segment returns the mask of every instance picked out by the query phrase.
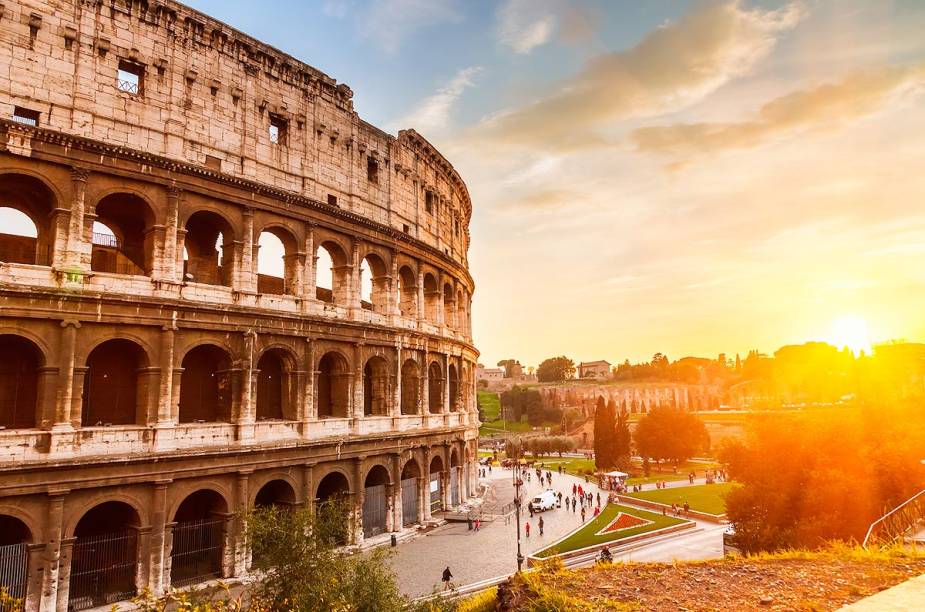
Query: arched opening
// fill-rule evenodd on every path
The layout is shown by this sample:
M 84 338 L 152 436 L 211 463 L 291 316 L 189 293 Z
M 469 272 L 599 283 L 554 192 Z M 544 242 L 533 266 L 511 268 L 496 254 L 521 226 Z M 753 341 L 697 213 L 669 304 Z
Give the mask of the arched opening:
M 93 349 L 87 359 L 87 371 L 84 379 L 81 418 L 82 426 L 101 426 L 145 423 L 144 407 L 147 390 L 141 375 L 142 370 L 147 366 L 147 360 L 144 350 L 132 341 L 121 339 L 115 339 L 104 342 Z
M 225 546 L 226 526 L 228 507 L 223 497 L 215 491 L 204 489 L 195 492 L 185 498 L 175 513 L 172 533 L 171 562 L 171 586 L 179 588 L 223 576 L 223 558 Z
M 280 228 L 271 228 L 264 231 L 259 235 L 256 247 L 258 292 L 262 294 L 291 295 L 296 294 L 296 282 L 299 272 L 296 240 L 292 235 Z
M 334 351 L 324 354 L 319 363 L 317 384 L 318 390 L 318 418 L 344 418 L 348 417 L 349 395 L 349 369 L 347 361 L 340 353 Z
M 444 470 L 444 464 L 441 456 L 437 455 L 432 458 L 429 470 L 429 501 L 432 514 L 443 510 L 443 482 L 442 473 Z
M 330 472 L 319 482 L 316 492 L 316 511 L 322 514 L 333 510 L 344 515 L 340 518 L 331 516 L 332 520 L 323 520 L 321 526 L 325 531 L 318 536 L 342 545 L 347 543 L 349 536 L 349 510 L 347 506 L 350 490 L 349 482 L 341 472 Z
M 448 382 L 449 404 L 449 408 L 452 412 L 458 410 L 459 406 L 459 379 L 456 367 L 451 363 L 448 368 Z
M 401 488 L 402 510 L 402 520 L 403 526 L 414 524 L 419 521 L 419 494 L 420 488 L 419 483 L 421 476 L 421 470 L 416 460 L 412 458 L 407 461 L 402 470 L 400 484 Z
M 153 262 L 154 234 L 150 230 L 154 224 L 154 216 L 146 202 L 135 195 L 122 193 L 107 195 L 96 206 L 97 218 L 93 225 L 91 261 L 91 270 L 101 272 L 132 275 L 149 275 Z
M 111 604 L 133 598 L 137 593 L 136 580 L 138 561 L 138 531 L 140 524 L 138 515 L 134 508 L 123 502 L 111 501 L 96 506 L 84 515 L 75 528 L 71 562 L 68 610 L 81 610 Z
M 223 349 L 213 345 L 200 345 L 189 351 L 184 357 L 182 365 L 179 406 L 179 421 L 183 423 L 204 422 L 231 422 L 231 379 L 230 375 L 231 359 Z
M 402 266 L 399 270 L 398 286 L 399 292 L 399 307 L 402 316 L 412 318 L 417 317 L 417 286 L 414 271 L 408 266 Z
M 365 537 L 372 537 L 385 532 L 387 528 L 387 515 L 388 511 L 387 494 L 387 488 L 390 482 L 389 474 L 385 467 L 378 465 L 370 469 L 365 478 L 362 522 Z
M 439 413 L 442 411 L 444 390 L 444 378 L 442 368 L 438 362 L 434 361 L 430 365 L 428 369 L 428 390 L 429 392 L 428 405 L 430 413 Z
M 316 296 L 319 300 L 340 305 L 347 305 L 349 301 L 349 287 L 350 281 L 346 254 L 339 244 L 331 240 L 321 242 L 316 252 Z
M 449 488 L 450 488 L 450 506 L 455 507 L 461 503 L 462 470 L 458 450 L 454 448 L 451 450 L 450 461 Z
M 11 174 L 0 175 L 0 261 L 12 263 L 50 265 L 54 240 L 54 229 L 50 218 L 57 205 L 52 192 L 39 180 L 30 176 Z
M 270 349 L 263 354 L 258 361 L 256 405 L 256 420 L 293 419 L 294 415 L 290 409 L 293 391 L 291 378 L 287 364 L 287 354 L 281 349 Z
M 254 505 L 257 508 L 279 507 L 286 508 L 290 508 L 296 504 L 296 496 L 293 487 L 285 480 L 277 479 L 270 481 L 261 487 L 255 498 Z
M 443 293 L 444 321 L 445 326 L 451 329 L 457 329 L 455 298 L 452 286 L 448 284 L 444 284 Z
M 369 254 L 363 260 L 360 267 L 361 281 L 361 305 L 365 309 L 384 314 L 388 313 L 388 298 L 390 281 L 387 268 L 382 258 L 375 254 Z
M 8 595 L 15 600 L 24 600 L 27 594 L 28 576 L 28 545 L 31 540 L 31 533 L 26 524 L 17 518 L 7 515 L 0 515 L 0 590 L 5 589 Z
M 233 275 L 234 249 L 234 234 L 230 225 L 222 216 L 210 211 L 197 211 L 186 222 L 184 277 L 186 281 L 215 285 L 231 286 Z
M 39 371 L 44 362 L 42 354 L 36 345 L 27 339 L 13 335 L 0 335 L 0 427 L 10 429 L 33 428 L 38 422 L 38 387 Z
M 388 415 L 388 400 L 390 388 L 388 370 L 388 364 L 384 358 L 376 356 L 369 359 L 366 363 L 364 369 L 364 416 L 381 416 Z
M 416 362 L 412 359 L 408 359 L 403 363 L 401 371 L 401 414 L 406 415 L 418 414 L 419 410 L 419 400 L 420 370 Z
M 426 320 L 432 323 L 436 323 L 438 319 L 438 314 L 440 307 L 440 303 L 441 293 L 437 283 L 437 279 L 433 274 L 427 273 L 424 277 L 424 300 L 425 316 Z

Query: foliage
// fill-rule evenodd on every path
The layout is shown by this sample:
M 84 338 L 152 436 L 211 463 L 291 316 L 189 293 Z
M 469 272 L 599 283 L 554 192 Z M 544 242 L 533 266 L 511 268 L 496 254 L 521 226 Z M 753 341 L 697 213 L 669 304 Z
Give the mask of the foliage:
M 726 445 L 720 454 L 730 476 L 742 484 L 727 496 L 727 516 L 735 527 L 738 545 L 747 552 L 768 551 L 791 547 L 812 548 L 821 546 L 831 540 L 860 541 L 873 521 L 920 490 L 925 479 L 925 467 L 920 462 L 925 456 L 925 407 L 918 403 L 904 403 L 846 406 L 835 409 L 763 416 L 749 422 L 747 441 Z
M 560 356 L 544 360 L 538 367 L 536 373 L 538 382 L 559 382 L 573 377 L 575 373 L 575 365 L 572 360 L 564 356 Z
M 246 522 L 246 536 L 251 546 L 254 567 L 263 571 L 266 577 L 254 586 L 256 597 L 268 602 L 273 610 L 321 611 L 326 610 L 369 610 L 398 611 L 407 603 L 399 592 L 392 573 L 384 561 L 385 551 L 380 549 L 364 554 L 346 555 L 337 546 L 345 539 L 348 511 L 343 501 L 330 501 L 318 506 L 313 513 L 309 509 L 261 508 L 248 515 Z
M 653 409 L 639 420 L 636 430 L 636 448 L 640 456 L 658 461 L 667 460 L 676 465 L 693 456 L 698 452 L 709 448 L 709 436 L 702 420 L 694 414 L 685 410 L 662 406 Z

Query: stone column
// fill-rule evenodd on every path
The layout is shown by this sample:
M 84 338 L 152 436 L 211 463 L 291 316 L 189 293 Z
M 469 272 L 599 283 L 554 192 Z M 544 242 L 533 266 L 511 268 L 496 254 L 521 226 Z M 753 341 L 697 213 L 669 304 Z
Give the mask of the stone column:
M 75 356 L 77 330 L 81 325 L 79 321 L 73 320 L 65 320 L 60 323 L 62 330 L 59 358 L 60 362 L 57 400 L 55 410 L 54 424 L 52 429 L 58 431 L 69 431 L 73 429 L 71 408 L 72 404 L 76 354 Z
M 50 611 L 58 609 L 58 596 L 59 577 L 61 566 L 61 541 L 63 533 L 63 506 L 68 490 L 49 492 L 46 513 L 46 540 L 43 563 L 41 610 Z M 64 603 L 66 609 L 67 599 L 65 595 Z
M 151 525 L 149 571 L 148 584 L 155 597 L 159 597 L 165 593 L 169 581 L 165 572 L 165 531 L 167 519 L 167 489 L 171 479 L 155 481 L 152 492 L 152 512 Z

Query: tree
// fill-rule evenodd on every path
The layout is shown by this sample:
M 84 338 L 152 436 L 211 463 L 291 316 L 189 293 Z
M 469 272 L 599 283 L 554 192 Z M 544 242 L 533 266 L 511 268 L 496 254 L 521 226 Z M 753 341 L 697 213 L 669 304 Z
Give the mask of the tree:
M 709 436 L 702 420 L 693 413 L 671 407 L 662 406 L 654 409 L 640 419 L 636 429 L 636 446 L 640 455 L 658 461 L 669 461 L 676 465 L 693 456 L 698 452 L 709 448 Z
M 560 356 L 544 360 L 538 367 L 536 373 L 538 382 L 559 382 L 573 377 L 575 372 L 575 366 L 572 360 L 564 356 Z

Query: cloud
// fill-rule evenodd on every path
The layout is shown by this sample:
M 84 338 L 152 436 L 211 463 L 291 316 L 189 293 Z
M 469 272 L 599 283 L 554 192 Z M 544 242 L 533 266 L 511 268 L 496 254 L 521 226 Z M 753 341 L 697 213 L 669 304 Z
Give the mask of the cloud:
M 418 30 L 446 23 L 459 23 L 463 17 L 457 6 L 456 0 L 373 0 L 359 26 L 361 36 L 373 40 L 387 52 L 392 53 L 398 51 L 405 39 Z
M 557 19 L 550 9 L 550 3 L 539 0 L 508 0 L 499 7 L 497 15 L 498 25 L 498 39 L 500 43 L 512 49 L 516 54 L 528 54 L 535 48 L 546 44 L 552 37 L 556 28 Z
M 631 49 L 596 56 L 575 76 L 560 83 L 533 104 L 501 113 L 485 121 L 478 130 L 481 134 L 500 143 L 563 149 L 576 149 L 610 142 L 605 132 L 619 120 L 683 107 L 703 98 L 733 78 L 748 73 L 757 62 L 766 57 L 782 34 L 795 26 L 803 12 L 800 4 L 791 4 L 779 10 L 744 9 L 737 0 L 707 0 L 679 21 L 657 28 Z
M 895 98 L 912 89 L 921 89 L 925 82 L 925 63 L 915 66 L 887 66 L 855 72 L 835 83 L 827 83 L 779 97 L 762 106 L 753 119 L 747 121 L 723 123 L 681 123 L 641 128 L 633 131 L 630 137 L 640 152 L 684 156 L 718 152 L 723 150 L 755 147 L 776 137 L 807 130 L 832 130 L 880 110 Z
M 475 85 L 475 77 L 482 71 L 482 67 L 474 66 L 459 70 L 456 74 L 445 86 L 441 87 L 433 94 L 425 99 L 409 114 L 389 126 L 395 130 L 410 127 L 424 134 L 440 132 L 448 127 L 452 109 L 465 90 Z

